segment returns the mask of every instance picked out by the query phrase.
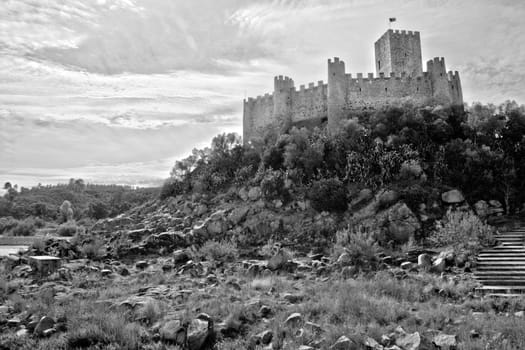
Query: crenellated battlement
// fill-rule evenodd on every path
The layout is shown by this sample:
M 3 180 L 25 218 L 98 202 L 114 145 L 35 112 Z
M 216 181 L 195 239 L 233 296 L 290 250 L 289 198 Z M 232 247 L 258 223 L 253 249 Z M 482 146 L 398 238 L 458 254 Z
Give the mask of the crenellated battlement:
M 340 121 L 346 118 L 354 111 L 372 110 L 391 105 L 398 105 L 406 102 L 422 106 L 439 104 L 444 105 L 462 105 L 463 101 L 460 77 L 458 71 L 447 71 L 444 57 L 435 57 L 426 62 L 426 71 L 423 71 L 423 62 L 421 55 L 420 32 L 416 31 L 396 30 L 388 29 L 375 43 L 375 63 L 376 73 L 346 73 L 345 62 L 338 57 L 328 58 L 327 63 L 327 84 L 321 80 L 295 86 L 292 77 L 280 75 L 274 77 L 274 92 L 244 100 L 243 131 L 244 140 L 248 141 L 261 135 L 265 127 L 272 125 L 278 130 L 285 130 L 296 122 L 314 120 L 328 120 L 328 128 L 336 133 L 340 128 Z

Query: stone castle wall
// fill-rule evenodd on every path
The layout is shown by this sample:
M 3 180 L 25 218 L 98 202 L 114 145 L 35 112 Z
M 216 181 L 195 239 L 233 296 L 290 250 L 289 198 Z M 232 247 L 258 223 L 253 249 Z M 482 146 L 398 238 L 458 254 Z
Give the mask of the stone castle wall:
M 435 58 L 427 62 L 427 72 L 421 70 L 421 52 L 418 32 L 401 32 L 389 30 L 376 43 L 376 57 L 389 63 L 379 69 L 376 58 L 376 67 L 378 74 L 369 73 L 365 76 L 361 72 L 354 76 L 345 72 L 345 63 L 338 58 L 328 59 L 328 84 L 321 81 L 296 88 L 291 78 L 280 76 L 274 78 L 274 93 L 244 100 L 243 125 L 243 139 L 247 142 L 255 138 L 263 136 L 265 129 L 272 127 L 280 131 L 288 129 L 295 122 L 327 119 L 329 129 L 337 133 L 341 120 L 346 119 L 352 111 L 372 110 L 391 105 L 398 105 L 407 102 L 417 105 L 441 104 L 448 105 L 463 104 L 461 84 L 458 72 L 446 71 L 444 58 Z M 414 57 L 407 58 L 410 54 Z

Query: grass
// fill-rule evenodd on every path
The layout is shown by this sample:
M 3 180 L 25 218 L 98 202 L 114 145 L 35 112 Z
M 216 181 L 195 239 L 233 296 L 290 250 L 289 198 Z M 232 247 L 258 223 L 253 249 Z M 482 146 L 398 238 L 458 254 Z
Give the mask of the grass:
M 391 333 L 399 325 L 409 332 L 418 332 L 427 339 L 429 330 L 441 331 L 448 334 L 457 334 L 461 349 L 479 349 L 488 344 L 495 349 L 525 349 L 525 318 L 513 317 L 514 312 L 525 310 L 525 298 L 507 299 L 475 299 L 467 296 L 475 284 L 467 278 L 458 280 L 426 273 L 410 274 L 408 278 L 399 280 L 386 271 L 353 279 L 332 278 L 327 281 L 316 279 L 294 279 L 292 275 L 273 275 L 268 277 L 252 278 L 240 272 L 224 275 L 239 282 L 240 290 L 226 287 L 223 283 L 202 288 L 193 278 L 182 277 L 176 273 L 142 272 L 126 278 L 100 279 L 96 273 L 75 274 L 72 283 L 73 288 L 84 286 L 84 294 L 58 302 L 51 289 L 43 289 L 29 298 L 9 299 L 10 306 L 18 302 L 18 311 L 40 316 L 45 315 L 64 320 L 67 330 L 42 341 L 28 340 L 28 349 L 49 348 L 64 349 L 77 347 L 119 349 L 160 349 L 161 344 L 153 341 L 154 325 L 176 316 L 187 320 L 202 312 L 208 313 L 217 324 L 223 322 L 226 328 L 233 330 L 228 337 L 221 338 L 216 349 L 248 349 L 251 336 L 269 329 L 273 331 L 275 344 L 283 344 L 283 349 L 295 349 L 302 345 L 311 345 L 323 337 L 326 341 L 316 348 L 328 348 L 343 334 L 361 345 L 365 335 L 380 341 L 382 335 Z M 183 297 L 174 299 L 162 294 L 133 309 L 118 307 L 108 307 L 108 302 L 116 305 L 131 295 L 136 295 L 146 287 L 157 287 L 163 285 L 175 290 L 191 289 L 193 293 L 186 293 Z M 297 330 L 283 328 L 285 319 L 294 312 L 300 312 L 305 321 L 317 323 L 323 331 L 303 326 L 304 332 L 299 337 L 293 336 Z M 302 303 L 290 304 L 283 301 L 283 293 L 301 293 L 305 298 Z M 264 320 L 258 311 L 264 305 L 271 309 L 271 314 Z M 14 339 L 0 338 L 0 344 L 16 344 Z M 446 292 L 423 292 L 429 285 Z M 470 337 L 472 329 L 480 334 L 478 340 Z M 0 278 L 0 292 L 7 288 Z M 480 317 L 474 317 L 472 312 L 484 312 Z

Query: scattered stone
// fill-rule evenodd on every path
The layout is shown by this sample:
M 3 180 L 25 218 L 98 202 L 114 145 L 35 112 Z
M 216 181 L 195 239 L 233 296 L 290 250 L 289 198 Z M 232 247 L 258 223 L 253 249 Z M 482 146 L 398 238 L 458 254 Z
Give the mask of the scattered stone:
M 295 304 L 301 302 L 304 298 L 304 296 L 300 294 L 296 294 L 286 293 L 283 295 L 283 299 L 289 303 L 291 304 Z
M 455 204 L 462 203 L 465 199 L 463 195 L 459 190 L 455 189 L 442 193 L 441 197 L 442 201 L 448 204 Z
M 412 263 L 407 261 L 400 263 L 400 267 L 404 270 L 408 270 L 411 269 L 412 265 Z
M 453 335 L 445 334 L 442 333 L 437 335 L 433 338 L 432 342 L 438 349 L 447 350 L 451 350 L 456 348 L 457 344 L 457 335 Z
M 256 335 L 256 337 L 260 342 L 261 344 L 265 345 L 269 344 L 272 340 L 273 336 L 273 332 L 270 330 L 266 330 Z
M 439 257 L 434 261 L 434 262 L 432 266 L 432 270 L 440 273 L 444 271 L 446 267 L 446 262 L 445 258 Z
M 109 269 L 102 269 L 100 272 L 103 277 L 106 277 L 112 274 L 112 271 Z
M 260 187 L 256 186 L 257 187 L 252 187 L 248 192 L 248 198 L 252 201 L 257 201 L 261 196 L 261 191 Z
M 432 265 L 432 260 L 430 256 L 430 255 L 423 253 L 425 254 L 420 254 L 418 257 L 418 266 L 424 269 L 429 269 Z
M 205 320 L 201 313 L 196 319 L 193 319 L 188 328 L 187 337 L 187 342 L 190 350 L 201 350 L 205 349 L 204 345 L 214 342 L 214 334 L 213 323 L 211 319 Z
M 387 210 L 388 230 L 395 241 L 399 243 L 405 243 L 414 238 L 415 232 L 421 228 L 421 225 L 417 217 L 405 203 L 399 202 Z
M 271 308 L 265 305 L 262 305 L 260 309 L 259 308 L 259 313 L 262 317 L 266 317 L 270 315 L 272 312 Z
M 297 327 L 303 322 L 303 318 L 301 314 L 299 313 L 293 313 L 285 320 L 284 325 L 287 327 L 293 328 Z
M 357 349 L 357 344 L 346 336 L 341 336 L 330 348 L 330 350 L 352 350 Z
M 395 344 L 405 350 L 418 350 L 421 343 L 421 338 L 419 332 L 410 333 L 406 333 L 399 325 L 396 330 L 397 337 L 395 343 Z
M 44 331 L 48 330 L 54 327 L 55 323 L 54 319 L 51 319 L 53 318 L 47 316 L 43 316 L 38 323 L 35 328 L 33 333 L 38 336 L 43 336 Z
M 159 331 L 161 339 L 167 341 L 172 342 L 176 344 L 181 345 L 185 344 L 186 338 L 186 330 L 183 326 L 180 320 L 171 320 L 162 325 Z

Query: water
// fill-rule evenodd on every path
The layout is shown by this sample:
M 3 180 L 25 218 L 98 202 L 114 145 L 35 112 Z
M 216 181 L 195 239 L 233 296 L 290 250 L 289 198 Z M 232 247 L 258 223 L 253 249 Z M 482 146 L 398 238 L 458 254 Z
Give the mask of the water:
M 21 250 L 25 250 L 24 251 L 28 249 L 28 246 L 26 245 L 0 245 L 0 256 L 6 256 L 10 254 L 15 254 L 19 251 Z

